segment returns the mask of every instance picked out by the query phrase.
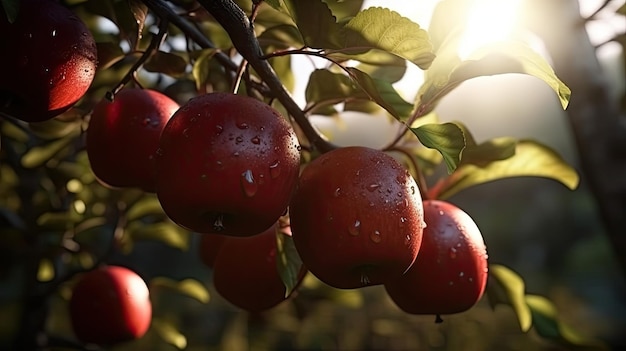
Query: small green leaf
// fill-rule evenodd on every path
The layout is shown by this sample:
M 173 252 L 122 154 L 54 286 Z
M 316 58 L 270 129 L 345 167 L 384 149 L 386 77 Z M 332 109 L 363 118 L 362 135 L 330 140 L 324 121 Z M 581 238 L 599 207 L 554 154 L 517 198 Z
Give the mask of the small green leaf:
M 42 165 L 48 161 L 63 149 L 69 145 L 73 140 L 72 136 L 67 136 L 67 137 L 37 146 L 31 148 L 22 156 L 21 163 L 23 167 L 28 168 L 34 168 L 38 167 Z
M 302 262 L 294 244 L 292 237 L 283 233 L 285 230 L 289 231 L 289 226 L 277 228 L 276 236 L 277 244 L 277 269 L 285 287 L 285 297 L 288 297 L 292 293 L 296 286 L 302 273 Z
M 466 147 L 462 154 L 461 164 L 471 164 L 479 166 L 485 166 L 491 162 L 510 158 L 515 154 L 517 139 L 510 137 L 499 137 L 484 142 L 480 144 Z
M 291 67 L 291 56 L 287 55 L 288 56 L 280 56 L 272 58 L 268 60 L 284 86 L 290 91 L 293 91 L 295 84 L 295 80 L 294 73 Z
M 385 8 L 371 7 L 361 11 L 345 25 L 342 49 L 337 51 L 346 54 L 358 54 L 373 50 L 384 51 L 409 61 L 423 69 L 428 69 L 435 56 L 427 32 L 416 23 L 398 13 Z
M 351 96 L 359 91 L 350 78 L 345 75 L 334 73 L 325 69 L 316 69 L 310 74 L 307 86 L 305 90 L 305 97 L 308 105 L 323 103 L 338 103 Z
M 566 345 L 584 348 L 586 350 L 607 350 L 606 346 L 597 341 L 585 338 L 568 326 L 560 322 L 558 318 L 558 313 L 556 308 L 552 302 L 543 296 L 533 295 L 526 295 L 525 299 L 526 303 L 532 314 L 532 321 L 533 327 L 541 337 Z
M 149 58 L 143 66 L 147 71 L 154 72 L 163 73 L 171 76 L 176 77 L 180 76 L 184 74 L 186 70 L 187 64 L 186 60 L 180 56 L 176 54 L 161 51 L 157 51 L 156 53 Z
M 135 221 L 128 224 L 126 232 L 132 241 L 145 240 L 154 240 L 159 241 L 171 247 L 179 249 L 184 251 L 188 249 L 189 245 L 189 232 L 186 231 L 172 222 L 166 221 L 150 224 L 146 224 L 139 221 Z
M 48 230 L 65 230 L 71 227 L 75 223 L 79 222 L 82 217 L 77 215 L 74 211 L 65 211 L 61 212 L 47 212 L 42 214 L 37 218 L 36 223 L 39 226 Z
M 490 304 L 494 307 L 499 304 L 503 304 L 511 306 L 517 317 L 521 329 L 524 333 L 529 330 L 532 324 L 532 319 L 531 312 L 525 301 L 525 285 L 523 279 L 516 273 L 510 269 L 504 266 L 492 263 L 489 267 L 489 276 L 487 288 L 487 294 Z
M 210 62 L 213 57 L 217 51 L 216 49 L 205 49 L 200 52 L 193 65 L 192 70 L 192 75 L 196 83 L 196 86 L 198 90 L 205 86 L 209 78 L 211 66 Z
M 492 162 L 484 166 L 465 164 L 461 165 L 454 173 L 431 188 L 429 193 L 431 197 L 445 199 L 464 189 L 477 185 L 501 179 L 526 176 L 542 177 L 556 180 L 572 190 L 578 186 L 579 177 L 576 171 L 553 150 L 547 146 L 531 140 L 520 140 L 516 146 L 514 155 L 506 159 Z
M 44 258 L 40 260 L 39 265 L 37 276 L 37 280 L 40 282 L 46 282 L 50 281 L 54 279 L 55 273 L 54 267 L 52 261 L 49 259 Z
M 346 68 L 350 73 L 350 76 L 371 100 L 375 102 L 387 111 L 399 121 L 404 121 L 410 114 L 413 107 L 410 103 L 406 102 L 398 93 L 392 85 L 388 82 L 371 78 L 369 75 L 356 68 L 350 67 Z
M 19 4 L 20 0 L 1 0 L 1 3 L 9 23 L 14 23 L 17 18 L 19 10 Z
M 451 173 L 457 168 L 461 160 L 461 154 L 466 146 L 465 137 L 462 129 L 457 124 L 448 122 L 441 124 L 426 124 L 416 128 L 411 128 L 411 130 L 418 138 L 423 145 L 429 148 L 438 150 L 442 155 L 447 167 L 448 172 Z
M 187 340 L 185 336 L 179 331 L 172 321 L 167 320 L 162 318 L 154 318 L 152 321 L 152 327 L 165 342 L 181 350 L 186 348 L 187 344 Z
M 296 26 L 289 24 L 282 24 L 269 28 L 261 33 L 258 37 L 259 42 L 263 48 L 269 47 L 277 49 L 285 49 L 304 46 L 304 41 Z
M 406 72 L 406 61 L 396 57 L 394 57 L 396 64 L 391 63 L 384 65 L 373 65 L 365 63 L 360 63 L 356 68 L 367 74 L 374 79 L 379 80 L 385 81 L 389 83 L 394 83 L 398 81 L 403 77 Z
M 178 281 L 165 277 L 155 277 L 150 282 L 150 289 L 151 291 L 156 288 L 163 288 L 168 289 L 192 298 L 202 303 L 208 303 L 210 299 L 209 293 L 206 287 L 199 281 L 191 278 Z
M 136 202 L 127 210 L 126 215 L 127 221 L 130 222 L 138 219 L 142 217 L 152 215 L 156 215 L 160 216 L 164 214 L 160 203 L 155 195 L 147 194 Z

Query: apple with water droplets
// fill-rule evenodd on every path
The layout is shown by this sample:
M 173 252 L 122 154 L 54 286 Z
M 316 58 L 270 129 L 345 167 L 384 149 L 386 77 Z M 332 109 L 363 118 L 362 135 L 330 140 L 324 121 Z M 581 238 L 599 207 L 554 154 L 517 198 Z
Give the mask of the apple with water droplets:
M 76 337 L 83 342 L 104 345 L 111 345 L 140 338 L 148 331 L 152 316 L 152 307 L 149 295 L 149 290 L 144 280 L 135 272 L 127 268 L 119 266 L 103 266 L 83 274 L 77 279 L 69 304 L 69 311 L 71 324 Z
M 330 286 L 347 289 L 382 284 L 389 278 L 401 276 L 413 263 L 420 248 L 424 224 L 421 195 L 417 185 L 407 170 L 391 156 L 381 151 L 364 147 L 354 146 L 336 149 L 322 155 L 307 165 L 301 175 L 290 206 L 290 216 L 294 242 L 304 264 L 316 277 Z
M 432 314 L 436 315 L 460 313 L 469 309 L 481 298 L 485 289 L 488 273 L 488 264 L 486 248 L 481 234 L 476 224 L 468 214 L 453 204 L 440 200 L 424 200 L 424 219 L 428 227 L 424 229 L 422 246 L 415 262 L 406 274 L 401 277 L 385 283 L 386 291 L 399 308 L 410 314 Z
M 157 196 L 166 214 L 176 223 L 195 232 L 239 236 L 249 236 L 257 234 L 269 228 L 285 213 L 298 177 L 300 160 L 300 145 L 291 124 L 277 111 L 265 103 L 254 98 L 228 93 L 216 92 L 195 97 L 182 106 L 172 117 L 162 133 L 157 154 Z
M 72 107 L 87 91 L 95 75 L 97 60 L 96 45 L 93 37 L 81 19 L 70 10 L 54 0 L 22 0 L 14 4 L 19 4 L 17 16 L 14 23 L 10 23 L 4 10 L 0 5 L 0 83 L 0 112 L 28 122 L 38 122 L 53 118 Z
M 94 173 L 99 180 L 107 185 L 114 187 L 138 187 L 148 192 L 156 192 L 155 169 L 155 157 L 161 133 L 170 117 L 178 110 L 179 106 L 175 101 L 163 94 L 155 90 L 130 88 L 122 90 L 115 95 L 113 102 L 106 99 L 101 100 L 94 108 L 86 133 L 86 148 L 91 167 Z
M 278 223 L 263 232 L 254 236 L 244 237 L 225 236 L 217 234 L 203 234 L 202 240 L 216 245 L 204 246 L 209 250 L 199 252 L 204 261 L 210 263 L 213 270 L 213 283 L 217 292 L 225 299 L 235 306 L 250 312 L 260 312 L 274 307 L 287 299 L 293 292 L 288 293 L 279 273 L 277 262 L 278 249 L 277 242 L 277 235 L 289 235 L 288 227 L 277 231 Z M 306 272 L 305 268 L 301 266 L 296 287 L 302 280 Z M 220 239 L 208 237 L 220 237 Z

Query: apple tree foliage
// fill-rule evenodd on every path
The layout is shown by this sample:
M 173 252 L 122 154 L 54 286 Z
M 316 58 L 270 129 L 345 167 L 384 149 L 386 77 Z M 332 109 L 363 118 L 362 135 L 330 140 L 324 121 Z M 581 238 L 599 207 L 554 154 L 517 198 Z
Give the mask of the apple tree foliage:
M 312 114 L 334 116 L 346 111 L 385 113 L 402 125 L 405 131 L 383 149 L 401 159 L 418 181 L 424 197 L 442 200 L 469 188 L 505 178 L 534 176 L 552 179 L 573 190 L 579 183 L 577 172 L 554 151 L 531 138 L 519 140 L 504 136 L 478 143 L 463 122 L 440 123 L 434 110 L 440 100 L 463 82 L 476 77 L 510 73 L 528 74 L 539 78 L 552 89 L 565 109 L 571 94 L 544 59 L 527 46 L 516 41 L 484 47 L 464 59 L 459 58 L 460 24 L 446 17 L 454 1 L 442 1 L 433 15 L 430 29 L 386 8 L 362 8 L 362 0 L 171 0 L 68 0 L 61 1 L 85 21 L 97 41 L 98 72 L 87 94 L 72 109 L 54 119 L 39 123 L 26 123 L 4 116 L 0 119 L 0 228 L 1 272 L 16 264 L 31 274 L 26 285 L 28 297 L 45 299 L 63 290 L 74 275 L 92 269 L 115 253 L 130 254 L 138 241 L 158 241 L 182 251 L 188 250 L 193 235 L 166 218 L 155 196 L 136 189 L 110 189 L 99 184 L 91 170 L 86 156 L 84 134 L 93 106 L 104 97 L 110 98 L 127 84 L 159 90 L 181 103 L 196 95 L 216 91 L 232 91 L 261 99 L 293 119 L 303 150 L 303 163 L 335 147 L 318 133 L 307 118 Z M 560 323 L 553 304 L 544 297 L 526 294 L 523 279 L 508 267 L 492 263 L 486 295 L 492 305 L 508 305 L 516 314 L 522 332 L 535 328 L 540 335 L 563 344 L 590 344 Z M 306 55 L 327 60 L 327 66 L 311 71 L 305 91 L 306 105 L 298 106 L 290 95 L 294 88 L 293 55 Z M 210 299 L 204 283 L 190 279 L 178 281 L 165 276 L 150 280 L 152 293 L 171 289 L 206 303 Z M 289 239 L 280 239 L 278 268 L 288 291 L 293 288 L 299 259 Z M 404 76 L 408 66 L 416 66 L 425 71 L 425 80 L 414 101 L 406 101 L 392 85 Z M 167 343 L 185 348 L 184 330 L 178 331 L 168 320 L 156 314 L 153 325 Z M 16 15 L 18 0 L 1 1 L 10 22 Z M 423 180 L 441 166 L 447 171 L 432 185 Z

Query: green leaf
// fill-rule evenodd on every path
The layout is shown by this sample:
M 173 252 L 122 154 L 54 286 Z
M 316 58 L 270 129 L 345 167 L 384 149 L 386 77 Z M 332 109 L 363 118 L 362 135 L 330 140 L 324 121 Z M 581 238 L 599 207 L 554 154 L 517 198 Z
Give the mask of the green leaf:
M 176 54 L 161 51 L 157 51 L 156 53 L 149 58 L 143 66 L 147 71 L 154 72 L 163 73 L 174 77 L 178 77 L 184 74 L 187 66 L 187 62 L 180 56 Z
M 494 161 L 482 167 L 470 164 L 464 164 L 458 167 L 456 171 L 448 177 L 442 180 L 429 190 L 429 195 L 433 198 L 448 198 L 462 190 L 473 186 L 505 178 L 528 176 L 541 177 L 556 180 L 572 190 L 578 186 L 579 177 L 576 171 L 553 150 L 547 146 L 531 140 L 519 140 L 516 146 L 514 155 L 504 160 Z
M 367 74 L 374 79 L 379 80 L 385 81 L 390 83 L 394 83 L 398 81 L 403 77 L 406 72 L 406 61 L 402 59 L 398 58 L 394 56 L 396 64 L 391 63 L 384 65 L 375 65 L 364 63 L 360 63 L 356 68 L 362 71 Z
M 363 6 L 363 0 L 325 0 L 333 15 L 340 21 L 346 18 L 350 18 L 355 16 L 359 12 Z
M 85 8 L 91 13 L 102 16 L 112 21 L 119 29 L 121 38 L 128 40 L 132 50 L 136 49 L 142 33 L 143 25 L 143 21 L 138 21 L 136 17 L 141 16 L 139 1 L 112 1 L 88 0 L 85 4 Z
M 423 69 L 428 69 L 435 56 L 432 51 L 432 47 L 427 32 L 416 23 L 398 13 L 385 8 L 371 7 L 360 12 L 345 25 L 344 30 L 342 47 L 338 52 L 346 54 L 361 54 L 370 50 L 387 52 L 409 61 Z
M 171 290 L 194 299 L 202 303 L 208 303 L 210 299 L 210 295 L 206 287 L 202 283 L 195 279 L 191 279 L 191 278 L 178 281 L 165 277 L 155 277 L 150 282 L 150 292 L 157 288 L 163 288 Z
M 293 91 L 295 84 L 295 80 L 294 73 L 291 67 L 291 56 L 287 55 L 288 56 L 282 56 L 274 57 L 268 60 L 270 64 L 280 79 L 282 83 L 289 91 Z
M 14 23 L 18 15 L 19 9 L 19 1 L 21 0 L 1 0 L 1 3 L 9 23 Z
M 185 336 L 179 331 L 172 321 L 167 320 L 162 318 L 154 318 L 151 325 L 158 334 L 166 343 L 176 347 L 181 350 L 186 348 L 187 344 L 187 340 Z
M 42 258 L 39 262 L 39 266 L 37 274 L 37 280 L 40 282 L 47 282 L 53 280 L 55 276 L 55 271 L 54 266 L 51 260 L 46 258 Z
M 419 91 L 415 117 L 423 116 L 433 110 L 441 98 L 465 81 L 476 77 L 510 73 L 518 73 L 532 75 L 542 80 L 555 91 L 564 109 L 567 107 L 571 93 L 570 89 L 560 80 L 545 59 L 524 43 L 518 42 L 510 42 L 494 44 L 480 49 L 471 54 L 464 62 L 459 58 L 458 49 L 459 40 L 455 39 L 444 43 L 437 55 L 430 68 L 426 73 L 424 82 Z
M 571 328 L 559 321 L 557 309 L 552 302 L 543 296 L 533 295 L 526 295 L 525 301 L 532 314 L 532 321 L 533 327 L 541 337 L 569 346 L 577 346 L 586 350 L 607 350 L 606 345 L 594 340 L 589 339 L 582 336 Z
M 136 220 L 145 216 L 153 215 L 162 216 L 164 213 L 160 204 L 156 196 L 151 194 L 147 194 L 132 205 L 126 212 L 126 219 L 130 222 Z
M 412 105 L 404 100 L 390 83 L 385 81 L 374 79 L 367 74 L 354 67 L 347 67 L 351 77 L 370 99 L 375 102 L 390 113 L 394 117 L 400 121 L 404 121 L 410 114 L 413 107 Z
M 442 155 L 447 167 L 448 172 L 451 173 L 457 168 L 461 160 L 461 155 L 466 145 L 465 136 L 462 129 L 457 124 L 448 122 L 441 124 L 426 124 L 416 128 L 410 128 L 424 146 L 438 150 Z
M 285 297 L 288 297 L 296 287 L 301 277 L 303 264 L 297 251 L 291 235 L 289 226 L 287 224 L 286 226 L 277 228 L 276 236 L 277 244 L 277 258 L 276 262 L 278 271 L 282 281 L 285 286 Z M 287 230 L 288 234 L 282 232 Z
M 510 137 L 499 137 L 484 142 L 478 145 L 467 146 L 462 153 L 461 164 L 471 164 L 479 166 L 485 166 L 491 162 L 500 160 L 504 160 L 514 156 L 517 143 L 517 139 Z
M 310 74 L 307 86 L 305 90 L 305 97 L 308 105 L 322 103 L 338 103 L 349 97 L 354 95 L 359 92 L 359 90 L 351 79 L 345 75 L 331 72 L 331 71 L 324 69 L 316 69 Z
M 339 43 L 337 42 L 338 34 L 341 29 L 326 3 L 321 0 L 283 0 L 286 5 L 289 13 L 299 30 L 306 45 L 312 48 L 339 48 Z
M 22 166 L 26 168 L 34 168 L 38 167 L 42 165 L 48 161 L 63 149 L 69 145 L 74 139 L 68 135 L 67 137 L 46 143 L 42 145 L 33 147 L 28 150 L 22 157 L 21 162 Z M 75 133 L 72 133 L 73 136 Z
M 159 241 L 171 247 L 179 249 L 184 251 L 188 249 L 189 245 L 189 233 L 172 222 L 166 221 L 150 224 L 146 224 L 139 221 L 133 221 L 126 227 L 126 232 L 133 241 L 146 240 L 152 240 Z
M 196 88 L 199 90 L 205 90 L 203 89 L 209 80 L 211 70 L 211 60 L 217 51 L 216 49 L 206 49 L 201 51 L 199 55 L 195 61 L 192 68 L 192 75 L 196 83 Z
M 507 305 L 511 307 L 516 315 L 521 329 L 524 332 L 528 331 L 532 324 L 532 319 L 531 312 L 525 300 L 525 285 L 523 279 L 516 273 L 507 267 L 492 263 L 489 267 L 489 276 L 487 288 L 487 294 L 490 304 L 494 307 L 499 304 Z
M 304 46 L 304 41 L 296 26 L 289 24 L 282 24 L 269 28 L 263 32 L 257 37 L 262 47 L 270 47 L 276 49 L 285 49 Z

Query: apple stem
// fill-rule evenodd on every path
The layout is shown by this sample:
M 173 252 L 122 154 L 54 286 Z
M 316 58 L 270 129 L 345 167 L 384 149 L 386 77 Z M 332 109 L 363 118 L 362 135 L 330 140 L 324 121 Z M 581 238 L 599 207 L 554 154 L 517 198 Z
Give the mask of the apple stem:
M 444 322 L 444 321 L 441 316 L 442 315 L 437 314 L 435 319 L 435 323 L 438 324 L 440 324 Z
M 360 281 L 363 286 L 370 284 L 371 281 L 370 281 L 369 277 L 368 277 L 366 272 L 362 272 L 361 275 Z

